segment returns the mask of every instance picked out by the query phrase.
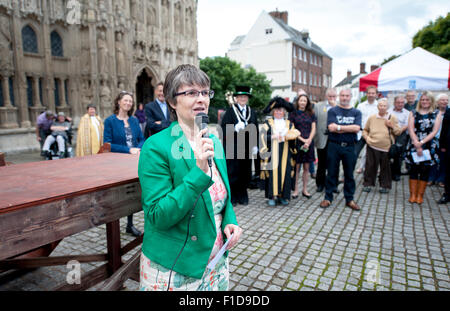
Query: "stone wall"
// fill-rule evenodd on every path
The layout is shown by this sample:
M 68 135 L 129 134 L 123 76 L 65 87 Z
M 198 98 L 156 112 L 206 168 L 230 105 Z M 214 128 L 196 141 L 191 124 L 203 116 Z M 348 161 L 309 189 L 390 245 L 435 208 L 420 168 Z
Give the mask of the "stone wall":
M 105 118 L 112 113 L 114 97 L 123 89 L 135 93 L 135 101 L 147 101 L 152 99 L 154 86 L 163 79 L 169 70 L 182 63 L 198 64 L 198 50 L 196 22 L 197 0 L 99 0 L 95 1 L 81 0 L 0 0 L 0 151 L 29 149 L 27 136 L 34 133 L 36 117 L 45 110 L 62 111 L 71 116 L 76 127 L 88 103 L 95 103 L 101 117 Z

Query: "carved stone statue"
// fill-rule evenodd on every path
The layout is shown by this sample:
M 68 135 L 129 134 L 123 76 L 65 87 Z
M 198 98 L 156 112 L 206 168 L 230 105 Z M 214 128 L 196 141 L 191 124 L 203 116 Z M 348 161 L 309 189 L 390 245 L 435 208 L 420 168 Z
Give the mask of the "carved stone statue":
M 101 83 L 100 92 L 99 97 L 100 95 L 100 105 L 102 109 L 104 117 L 112 113 L 112 108 L 113 106 L 111 98 L 111 91 L 107 84 L 105 80 L 102 80 Z
M 122 33 L 118 32 L 116 35 L 116 55 L 117 73 L 120 77 L 126 74 L 125 63 L 125 54 Z
M 99 74 L 103 76 L 107 76 L 108 72 L 108 61 L 109 55 L 108 48 L 106 40 L 106 34 L 103 30 L 99 32 L 99 35 L 97 43 L 98 54 Z
M 0 16 L 0 70 L 13 70 L 13 59 L 12 44 L 10 28 L 8 17 L 4 16 Z

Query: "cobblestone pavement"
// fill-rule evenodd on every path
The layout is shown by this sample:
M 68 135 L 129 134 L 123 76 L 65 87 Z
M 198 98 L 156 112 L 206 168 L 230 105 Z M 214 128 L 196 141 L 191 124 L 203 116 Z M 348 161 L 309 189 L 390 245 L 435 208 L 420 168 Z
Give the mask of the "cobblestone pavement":
M 369 193 L 362 192 L 362 175 L 356 174 L 357 187 L 355 198 L 362 208 L 359 213 L 346 207 L 342 192 L 336 196 L 331 207 L 325 210 L 318 207 L 324 193 L 315 193 L 314 179 L 309 181 L 309 188 L 313 196 L 309 199 L 301 197 L 290 202 L 289 207 L 268 207 L 262 191 L 250 190 L 250 204 L 246 206 L 238 205 L 235 209 L 240 226 L 245 230 L 241 241 L 230 253 L 230 290 L 266 290 L 270 291 L 289 290 L 299 291 L 322 290 L 376 291 L 395 290 L 450 290 L 449 266 L 450 262 L 449 205 L 437 205 L 437 201 L 443 193 L 443 188 L 435 186 L 427 188 L 423 206 L 408 203 L 408 176 L 402 176 L 401 182 L 393 182 L 393 188 L 389 194 L 380 194 L 377 187 Z M 65 281 L 69 269 L 65 266 L 39 268 L 7 282 L 1 282 L 6 273 L 0 274 L 0 290 L 48 290 Z M 105 225 L 63 239 L 51 256 L 100 253 L 106 252 Z M 143 211 L 134 215 L 135 226 L 143 230 Z M 81 264 L 82 271 L 86 272 L 103 263 Z M 138 283 L 128 279 L 125 290 L 137 290 Z M 122 246 L 133 239 L 130 235 L 122 233 Z M 125 231 L 126 217 L 121 222 L 121 232 Z

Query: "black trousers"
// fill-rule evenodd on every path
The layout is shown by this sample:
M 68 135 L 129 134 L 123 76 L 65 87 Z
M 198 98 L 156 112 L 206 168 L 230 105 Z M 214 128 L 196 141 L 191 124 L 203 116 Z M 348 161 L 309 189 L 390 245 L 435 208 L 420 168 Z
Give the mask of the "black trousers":
M 249 185 L 251 178 L 251 169 L 252 159 L 234 159 L 230 160 L 226 160 L 231 193 L 231 203 L 241 203 L 248 202 L 248 194 L 247 189 Z
M 366 144 L 366 142 L 364 138 L 362 136 L 361 139 L 356 142 L 354 150 L 356 155 L 356 159 L 358 159 L 359 156 L 361 151 Z
M 325 185 L 326 179 L 327 159 L 327 150 L 328 142 L 324 149 L 317 149 L 317 153 L 318 161 L 316 175 L 316 186 L 319 187 L 324 187 Z
M 340 144 L 329 141 L 328 143 L 326 187 L 325 199 L 332 202 L 333 198 L 333 191 L 337 188 L 339 169 L 340 161 L 343 165 L 344 175 L 344 196 L 347 203 L 353 200 L 356 186 L 353 174 L 356 162 L 355 146 L 353 144 L 344 146 Z
M 394 158 L 392 162 L 391 163 L 391 172 L 393 177 L 400 177 L 401 173 L 401 168 L 404 157 L 404 151 L 405 151 L 408 139 L 408 135 L 407 135 L 406 131 L 400 135 L 396 137 L 396 143 L 397 145 L 401 145 L 401 152 L 400 156 Z
M 450 151 L 447 150 L 446 152 L 441 152 L 442 156 L 441 161 L 446 161 L 445 180 L 445 194 L 448 198 L 450 195 L 450 161 L 449 159 L 450 155 Z

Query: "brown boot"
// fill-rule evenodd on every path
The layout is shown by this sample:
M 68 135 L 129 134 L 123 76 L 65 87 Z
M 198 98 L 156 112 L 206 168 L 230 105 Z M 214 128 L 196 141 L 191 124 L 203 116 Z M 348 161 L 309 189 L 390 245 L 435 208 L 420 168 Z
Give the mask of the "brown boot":
M 421 204 L 423 203 L 423 197 L 428 184 L 427 181 L 425 181 L 419 180 L 418 182 L 417 195 L 416 199 L 416 203 Z
M 413 179 L 409 179 L 409 189 L 410 193 L 409 202 L 411 203 L 415 203 L 417 199 L 417 195 L 418 183 L 420 181 Z

